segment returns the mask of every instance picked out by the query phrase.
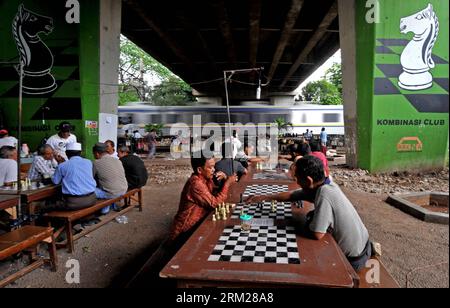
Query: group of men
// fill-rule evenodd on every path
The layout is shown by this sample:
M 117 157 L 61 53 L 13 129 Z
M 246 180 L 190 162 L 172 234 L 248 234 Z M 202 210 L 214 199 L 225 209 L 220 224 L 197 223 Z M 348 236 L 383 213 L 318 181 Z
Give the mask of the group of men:
M 372 247 L 367 230 L 354 207 L 335 182 L 331 180 L 327 161 L 325 156 L 320 150 L 320 145 L 302 143 L 297 145 L 292 155 L 293 164 L 291 170 L 292 176 L 301 188 L 293 191 L 273 195 L 251 196 L 244 200 L 245 203 L 257 203 L 265 201 L 295 202 L 302 200 L 307 200 L 314 203 L 315 209 L 307 215 L 307 230 L 312 239 L 322 240 L 326 233 L 331 233 L 353 267 L 357 271 L 363 269 L 367 260 L 372 256 Z M 177 250 L 189 237 L 208 214 L 222 203 L 226 201 L 230 187 L 235 184 L 240 174 L 246 174 L 245 168 L 241 169 L 238 162 L 232 158 L 224 158 L 216 163 L 215 159 L 205 157 L 200 153 L 194 153 L 191 159 L 193 173 L 184 186 L 181 196 L 178 211 L 173 221 L 169 236 L 163 247 L 173 252 Z M 244 150 L 246 155 L 251 154 L 252 146 L 247 144 Z M 224 142 L 222 152 L 232 146 Z M 248 163 L 262 158 L 249 158 Z
M 69 210 L 76 210 L 92 206 L 100 199 L 110 199 L 122 196 L 129 190 L 144 186 L 148 179 L 148 173 L 143 161 L 138 156 L 130 155 L 129 147 L 123 146 L 119 147 L 118 152 L 115 151 L 115 143 L 109 139 L 104 143 L 96 143 L 92 150 L 96 161 L 91 161 L 82 157 L 82 145 L 78 143 L 75 135 L 71 133 L 71 124 L 64 122 L 59 125 L 59 132 L 48 139 L 46 144 L 40 146 L 29 170 L 28 178 L 32 181 L 58 184 L 62 185 L 63 203 L 57 207 Z M 0 186 L 12 186 L 17 180 L 17 146 L 6 145 L 0 148 Z M 102 210 L 103 215 L 110 211 L 110 206 Z

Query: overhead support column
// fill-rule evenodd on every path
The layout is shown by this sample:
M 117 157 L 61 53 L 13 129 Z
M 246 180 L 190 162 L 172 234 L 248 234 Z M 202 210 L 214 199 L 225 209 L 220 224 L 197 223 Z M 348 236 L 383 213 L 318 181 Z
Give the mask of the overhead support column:
M 100 88 L 99 133 L 99 141 L 113 140 L 117 140 L 117 131 L 118 119 L 117 115 L 118 107 L 118 95 L 119 89 L 118 84 L 118 75 L 120 56 L 121 13 L 122 3 L 120 0 L 100 0 Z
M 344 99 L 348 155 L 348 161 L 351 166 L 366 169 L 372 172 L 421 171 L 432 169 L 442 169 L 448 160 L 449 64 L 449 2 L 445 0 L 419 0 L 401 1 L 379 0 L 366 7 L 366 1 L 339 0 L 340 27 L 343 64 Z
M 339 0 L 338 4 L 340 39 L 342 66 L 343 96 L 345 132 L 346 158 L 346 163 L 353 168 L 357 168 L 358 163 L 357 154 L 358 139 L 357 118 L 357 99 L 356 64 L 356 47 L 355 4 L 355 0 Z

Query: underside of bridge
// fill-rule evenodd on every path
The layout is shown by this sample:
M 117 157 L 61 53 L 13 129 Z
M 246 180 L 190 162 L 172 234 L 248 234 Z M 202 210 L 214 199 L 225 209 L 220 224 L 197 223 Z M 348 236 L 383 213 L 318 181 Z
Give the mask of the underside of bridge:
M 157 6 L 152 1 L 138 0 L 124 0 L 122 8 L 122 33 L 188 83 L 197 91 L 208 96 L 223 96 L 224 92 L 223 71 L 263 67 L 262 82 L 262 100 L 274 95 L 292 93 L 302 82 L 335 52 L 339 49 L 339 26 L 337 1 L 333 0 L 312 1 L 308 0 L 199 0 L 195 1 L 171 0 L 159 1 Z M 255 99 L 255 88 L 259 82 L 259 73 L 254 72 L 246 74 L 234 74 L 231 83 L 232 90 L 230 94 L 233 100 Z

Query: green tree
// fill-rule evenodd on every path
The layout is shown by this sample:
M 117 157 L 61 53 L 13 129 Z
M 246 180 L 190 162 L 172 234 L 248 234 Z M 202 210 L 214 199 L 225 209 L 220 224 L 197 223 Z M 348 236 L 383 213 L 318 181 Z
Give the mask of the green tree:
M 150 92 L 150 100 L 153 105 L 162 106 L 180 106 L 193 104 L 191 103 L 195 101 L 195 97 L 192 94 L 192 90 L 190 86 L 176 76 L 170 76 L 167 80 L 163 80 L 160 85 L 155 86 Z
M 338 105 L 342 104 L 342 97 L 335 85 L 331 83 L 324 79 L 308 83 L 302 90 L 302 96 L 305 101 L 310 101 L 317 104 L 326 105 Z
M 284 118 L 280 117 L 276 119 L 275 118 L 274 122 L 277 126 L 278 127 L 279 135 L 282 135 L 282 131 L 287 131 L 290 127 L 291 129 L 293 128 L 293 124 L 291 122 L 287 122 Z
M 145 131 L 148 132 L 149 132 L 154 129 L 156 131 L 157 135 L 161 135 L 162 133 L 163 127 L 164 129 L 164 124 L 159 123 L 153 124 L 154 123 L 150 123 L 146 125 L 145 126 Z
M 121 36 L 120 43 L 121 52 L 119 70 L 119 105 L 125 105 L 129 102 L 138 101 L 149 101 L 154 105 L 158 105 L 162 106 L 169 105 L 185 105 L 195 100 L 192 94 L 192 88 L 169 70 L 124 36 Z M 144 75 L 150 75 L 152 79 L 160 82 L 160 84 L 151 88 L 144 79 Z
M 342 93 L 342 88 L 343 90 L 342 81 L 342 67 L 340 63 L 333 63 L 333 65 L 326 71 L 325 75 L 325 79 L 329 82 L 333 84 L 338 90 L 341 95 Z
M 120 85 L 119 88 L 119 106 L 124 106 L 128 104 L 129 102 L 133 102 L 140 101 L 141 99 L 139 91 L 134 87 L 129 86 L 125 85 Z

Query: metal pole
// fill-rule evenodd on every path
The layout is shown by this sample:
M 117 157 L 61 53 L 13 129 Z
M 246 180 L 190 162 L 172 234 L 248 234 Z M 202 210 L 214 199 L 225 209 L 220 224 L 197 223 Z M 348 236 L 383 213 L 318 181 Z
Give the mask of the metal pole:
M 234 174 L 233 147 L 232 141 L 231 122 L 231 116 L 230 111 L 229 98 L 227 84 L 228 82 L 227 77 L 227 73 L 225 70 L 224 72 L 225 91 L 226 97 L 227 112 L 228 118 L 228 123 L 229 133 L 231 153 L 232 157 L 231 158 L 231 166 L 232 174 Z
M 18 133 L 17 140 L 18 138 L 17 161 L 18 169 L 17 178 L 17 182 L 18 194 L 20 197 L 22 187 L 21 182 L 21 161 L 20 150 L 22 142 L 22 111 L 23 97 L 22 93 L 23 89 L 23 65 L 22 61 L 20 61 L 19 66 L 19 74 L 20 72 L 19 81 L 19 90 L 18 113 Z M 17 214 L 19 219 L 21 219 L 22 215 L 21 210 L 21 202 L 19 201 L 18 209 Z

